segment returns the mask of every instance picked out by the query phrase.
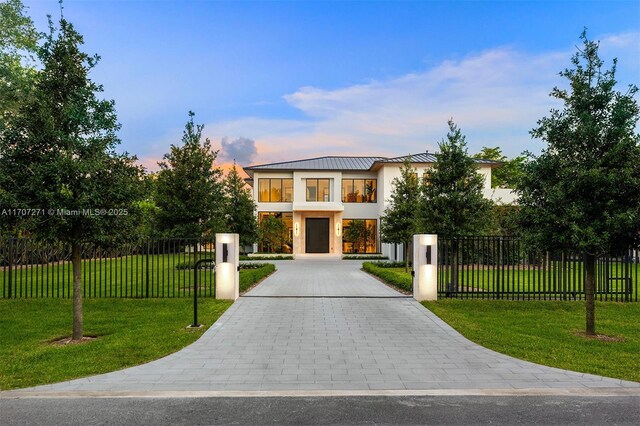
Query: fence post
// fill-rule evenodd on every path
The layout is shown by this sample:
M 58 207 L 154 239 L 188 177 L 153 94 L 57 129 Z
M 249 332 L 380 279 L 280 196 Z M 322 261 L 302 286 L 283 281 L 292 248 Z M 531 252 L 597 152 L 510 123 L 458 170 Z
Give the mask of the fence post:
M 145 285 L 145 297 L 149 299 L 149 292 L 150 282 L 149 284 L 150 274 L 149 256 L 150 248 L 150 242 L 151 241 L 147 240 L 147 244 L 146 257 L 145 255 L 146 260 L 146 264 Z
M 9 238 L 9 244 L 8 267 L 8 298 L 11 299 L 12 297 L 12 290 L 13 260 L 14 262 L 13 255 L 14 257 L 13 248 L 13 238 Z

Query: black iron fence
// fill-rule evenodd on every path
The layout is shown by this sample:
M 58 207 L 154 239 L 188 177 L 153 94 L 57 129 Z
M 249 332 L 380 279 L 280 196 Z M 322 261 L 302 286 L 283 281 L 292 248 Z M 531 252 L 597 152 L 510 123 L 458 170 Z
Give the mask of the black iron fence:
M 519 238 L 505 237 L 468 237 L 455 239 L 438 239 L 438 297 L 493 299 L 580 300 L 585 298 L 584 290 L 585 274 L 583 255 L 569 252 L 536 252 L 526 249 Z M 596 267 L 596 297 L 600 300 L 625 301 L 638 301 L 640 277 L 640 251 L 631 249 L 620 253 L 598 259 Z
M 82 245 L 82 277 L 84 297 L 158 298 L 167 297 L 188 297 L 193 294 L 194 280 L 194 263 L 199 259 L 213 256 L 215 244 L 213 239 L 146 239 L 106 249 L 88 243 Z M 0 297 L 5 298 L 70 298 L 73 294 L 73 274 L 71 260 L 71 246 L 61 243 L 47 244 L 28 238 L 0 240 Z M 198 271 L 198 296 L 214 296 L 214 269 L 204 264 Z

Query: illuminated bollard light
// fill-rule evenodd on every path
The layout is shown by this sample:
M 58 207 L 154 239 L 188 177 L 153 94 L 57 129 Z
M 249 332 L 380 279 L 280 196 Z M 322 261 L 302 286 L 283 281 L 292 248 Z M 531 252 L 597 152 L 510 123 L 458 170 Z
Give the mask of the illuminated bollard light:
M 437 235 L 433 234 L 420 234 L 414 235 L 413 242 L 413 297 L 418 301 L 424 301 L 426 300 L 433 301 L 437 300 Z
M 216 247 L 215 255 L 216 263 L 215 281 L 216 291 L 216 299 L 235 300 L 239 298 L 239 234 L 220 233 L 215 235 Z

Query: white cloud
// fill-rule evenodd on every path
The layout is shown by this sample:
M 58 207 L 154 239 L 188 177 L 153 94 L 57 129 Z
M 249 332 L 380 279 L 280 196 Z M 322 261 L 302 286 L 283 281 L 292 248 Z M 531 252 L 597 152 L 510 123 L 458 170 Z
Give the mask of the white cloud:
M 529 130 L 535 126 L 537 120 L 560 104 L 548 95 L 554 86 L 565 84 L 557 73 L 570 65 L 570 57 L 576 50 L 572 47 L 565 51 L 530 54 L 506 47 L 484 51 L 457 61 L 446 61 L 433 68 L 381 81 L 374 81 L 332 90 L 315 87 L 303 87 L 283 97 L 291 106 L 303 113 L 306 119 L 298 120 L 270 119 L 251 117 L 210 124 L 205 128 L 212 129 L 220 136 L 211 138 L 218 141 L 223 135 L 248 135 L 256 141 L 257 153 L 256 162 L 260 163 L 323 155 L 397 155 L 437 149 L 437 143 L 447 134 L 446 122 L 451 116 L 467 136 L 470 152 L 476 152 L 483 146 L 500 146 L 507 155 L 516 155 L 525 150 L 538 151 L 543 145 L 530 139 Z M 617 56 L 628 63 L 627 69 L 634 69 L 638 60 L 632 53 L 640 45 L 638 32 L 603 36 L 601 46 L 607 58 Z

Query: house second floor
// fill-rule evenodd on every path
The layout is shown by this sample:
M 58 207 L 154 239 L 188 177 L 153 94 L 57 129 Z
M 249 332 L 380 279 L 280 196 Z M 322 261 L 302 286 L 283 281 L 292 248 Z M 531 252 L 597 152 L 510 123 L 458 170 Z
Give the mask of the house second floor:
M 383 157 L 349 157 L 330 156 L 324 157 L 243 167 L 249 176 L 258 211 L 271 211 L 286 212 L 323 211 L 344 212 L 344 217 L 360 218 L 379 217 L 388 205 L 393 188 L 393 180 L 401 176 L 400 170 L 407 156 L 391 158 Z M 499 162 L 477 159 L 478 173 L 482 175 L 484 182 L 484 196 L 504 205 L 515 202 L 515 196 L 510 189 L 491 188 L 491 170 L 500 166 Z M 435 154 L 421 153 L 410 156 L 412 166 L 420 178 L 436 161 Z

